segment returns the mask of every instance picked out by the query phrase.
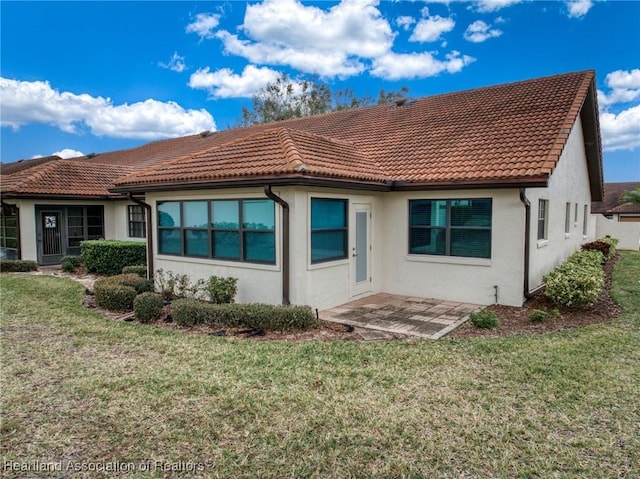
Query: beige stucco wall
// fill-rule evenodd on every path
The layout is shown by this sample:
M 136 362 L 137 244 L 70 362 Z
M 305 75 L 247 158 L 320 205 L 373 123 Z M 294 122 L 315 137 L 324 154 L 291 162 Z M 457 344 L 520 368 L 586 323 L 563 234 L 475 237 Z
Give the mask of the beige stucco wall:
M 497 285 L 498 302 L 502 304 L 521 306 L 523 298 L 523 247 L 524 209 L 517 190 L 460 190 L 388 194 L 384 204 L 383 251 L 381 255 L 384 273 L 382 277 L 382 290 L 395 294 L 408 295 L 482 304 L 494 304 Z M 408 254 L 409 234 L 408 215 L 410 199 L 457 199 L 492 198 L 492 246 L 490 259 L 421 255 Z
M 526 195 L 531 203 L 531 228 L 530 287 L 534 288 L 542 283 L 542 276 L 559 264 L 584 243 L 595 240 L 595 225 L 590 210 L 591 198 L 582 128 L 579 118 L 572 129 L 557 166 L 551 177 L 547 188 L 526 189 Z M 538 241 L 537 236 L 538 199 L 545 199 L 549 200 L 548 227 L 548 239 Z M 571 203 L 571 217 L 569 234 L 565 234 L 565 208 L 567 202 Z M 587 205 L 587 234 L 583 236 L 584 214 L 584 205 Z M 578 219 L 574 222 L 574 211 L 576 203 L 578 207 Z
M 608 235 L 619 240 L 617 248 L 621 249 L 638 250 L 640 245 L 640 222 L 620 222 L 608 219 L 602 215 L 592 215 L 596 226 L 596 237 L 601 238 Z

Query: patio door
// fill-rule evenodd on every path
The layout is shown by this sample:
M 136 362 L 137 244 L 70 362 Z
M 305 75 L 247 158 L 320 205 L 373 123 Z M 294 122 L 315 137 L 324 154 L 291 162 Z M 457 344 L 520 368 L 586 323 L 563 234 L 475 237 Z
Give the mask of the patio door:
M 352 259 L 351 263 L 352 281 L 352 296 L 363 294 L 371 291 L 372 278 L 371 277 L 371 254 L 372 250 L 371 243 L 371 206 L 368 204 L 354 204 L 354 216 L 352 222 L 355 226 L 354 244 L 352 248 Z
M 63 243 L 63 226 L 62 224 L 63 216 L 61 211 L 49 210 L 42 210 L 40 214 L 39 234 L 40 233 L 41 256 L 39 260 L 40 264 L 59 264 L 64 254 Z

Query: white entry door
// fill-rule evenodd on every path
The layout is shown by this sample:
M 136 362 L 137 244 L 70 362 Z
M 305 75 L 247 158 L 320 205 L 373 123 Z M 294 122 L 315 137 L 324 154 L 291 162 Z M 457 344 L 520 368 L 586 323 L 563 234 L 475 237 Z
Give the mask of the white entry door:
M 352 218 L 352 222 L 355 226 L 354 244 L 352 246 L 352 259 L 351 263 L 352 287 L 352 296 L 363 294 L 370 291 L 372 287 L 371 268 L 371 255 L 372 251 L 371 244 L 371 206 L 368 204 L 354 204 L 354 215 Z

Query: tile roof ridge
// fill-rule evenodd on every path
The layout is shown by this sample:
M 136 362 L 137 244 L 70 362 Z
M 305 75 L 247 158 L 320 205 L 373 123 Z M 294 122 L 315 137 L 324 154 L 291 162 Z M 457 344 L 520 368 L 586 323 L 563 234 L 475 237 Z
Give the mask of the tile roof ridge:
M 293 138 L 292 138 L 290 129 L 282 127 L 277 129 L 276 132 L 279 140 L 280 146 L 283 152 L 287 167 L 292 169 L 297 172 L 305 172 L 307 168 Z M 268 130 L 264 133 L 270 132 Z
M 586 99 L 590 88 L 595 81 L 595 74 L 594 70 L 586 70 L 581 72 L 577 72 L 572 74 L 558 75 L 545 78 L 558 78 L 571 75 L 582 75 L 582 80 L 575 91 L 573 100 L 565 118 L 558 131 L 547 156 L 543 164 L 546 170 L 546 174 L 549 175 L 553 172 L 560 158 L 572 129 L 579 115 L 583 105 Z

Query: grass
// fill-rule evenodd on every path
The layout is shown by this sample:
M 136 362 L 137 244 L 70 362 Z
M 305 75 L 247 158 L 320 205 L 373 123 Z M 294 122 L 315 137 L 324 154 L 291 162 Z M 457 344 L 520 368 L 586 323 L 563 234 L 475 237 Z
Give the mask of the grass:
M 625 252 L 616 267 L 613 293 L 624 309 L 624 316 L 613 322 L 554 334 L 485 339 L 369 343 L 365 342 L 259 342 L 192 335 L 105 319 L 81 307 L 82 288 L 68 279 L 27 275 L 1 275 L 2 414 L 0 450 L 3 456 L 3 477 L 67 477 L 69 468 L 86 470 L 76 477 L 245 477 L 275 478 L 302 477 L 462 478 L 635 477 L 640 459 L 640 252 Z M 15 471 L 18 465 L 32 469 L 29 473 Z

